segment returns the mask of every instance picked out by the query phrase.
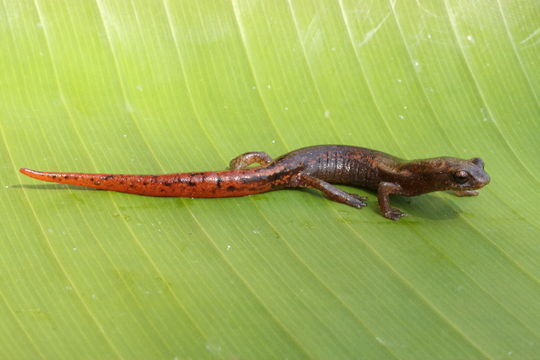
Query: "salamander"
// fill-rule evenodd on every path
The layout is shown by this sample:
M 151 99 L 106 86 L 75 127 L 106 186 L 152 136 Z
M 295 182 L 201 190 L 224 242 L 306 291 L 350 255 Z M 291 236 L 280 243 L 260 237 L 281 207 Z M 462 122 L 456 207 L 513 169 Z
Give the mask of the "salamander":
M 64 172 L 44 172 L 21 168 L 20 172 L 30 177 L 45 181 L 148 196 L 208 198 L 235 197 L 262 193 L 287 188 L 309 188 L 318 190 L 331 200 L 361 209 L 366 206 L 367 197 L 343 191 L 332 184 L 345 184 L 375 190 L 381 214 L 390 220 L 399 220 L 405 213 L 390 206 L 390 195 L 414 196 L 431 192 L 449 190 L 458 196 L 478 196 L 478 190 L 490 182 L 490 177 L 484 170 L 484 162 L 481 158 L 463 159 L 452 157 L 440 157 L 407 161 L 383 152 L 355 146 L 337 145 L 318 145 L 299 149 L 273 159 L 266 152 L 250 152 L 239 155 L 230 162 L 229 170 L 200 172 L 190 172 L 156 175 L 97 174 Z M 254 163 L 259 166 L 248 167 Z

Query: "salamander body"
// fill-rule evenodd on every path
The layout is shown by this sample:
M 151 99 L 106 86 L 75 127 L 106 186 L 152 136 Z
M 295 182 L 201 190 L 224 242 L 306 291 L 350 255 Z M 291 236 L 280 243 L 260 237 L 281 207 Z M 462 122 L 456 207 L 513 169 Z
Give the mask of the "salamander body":
M 341 145 L 319 145 L 296 150 L 274 159 L 264 152 L 251 152 L 240 155 L 230 162 L 230 170 L 201 172 L 192 172 L 156 175 L 95 174 L 63 172 L 43 172 L 22 168 L 20 172 L 33 178 L 45 181 L 141 195 L 171 197 L 196 197 L 207 198 L 244 196 L 287 188 L 311 188 L 319 190 L 330 199 L 357 208 L 365 207 L 367 198 L 343 191 L 331 184 L 345 184 L 375 190 L 382 215 L 388 219 L 397 220 L 406 214 L 397 209 L 390 207 L 389 195 L 413 196 L 436 191 L 452 190 L 457 196 L 478 196 L 478 190 L 490 182 L 490 177 L 484 170 L 484 163 L 479 157 L 467 160 L 453 157 L 441 157 L 406 161 L 383 152 L 360 147 Z M 257 167 L 247 167 L 257 162 Z

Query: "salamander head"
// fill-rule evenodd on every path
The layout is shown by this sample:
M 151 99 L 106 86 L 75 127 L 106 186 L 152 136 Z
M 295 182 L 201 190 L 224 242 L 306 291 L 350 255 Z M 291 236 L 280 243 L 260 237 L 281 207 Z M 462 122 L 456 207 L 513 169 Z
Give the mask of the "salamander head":
M 484 163 L 482 159 L 478 158 L 473 158 L 468 160 L 451 157 L 440 157 L 428 159 L 410 161 L 402 165 L 402 171 L 409 173 L 414 177 L 422 189 L 418 189 L 420 193 L 435 191 L 450 190 L 458 192 L 476 190 L 481 188 L 490 182 L 490 177 L 484 170 Z

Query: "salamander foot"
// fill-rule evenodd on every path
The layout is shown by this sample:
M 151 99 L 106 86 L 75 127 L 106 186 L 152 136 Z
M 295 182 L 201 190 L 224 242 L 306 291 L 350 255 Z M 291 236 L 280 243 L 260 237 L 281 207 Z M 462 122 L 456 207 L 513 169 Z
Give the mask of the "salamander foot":
M 394 208 L 391 208 L 383 214 L 383 216 L 389 219 L 396 221 L 400 219 L 402 217 L 408 215 L 398 209 Z

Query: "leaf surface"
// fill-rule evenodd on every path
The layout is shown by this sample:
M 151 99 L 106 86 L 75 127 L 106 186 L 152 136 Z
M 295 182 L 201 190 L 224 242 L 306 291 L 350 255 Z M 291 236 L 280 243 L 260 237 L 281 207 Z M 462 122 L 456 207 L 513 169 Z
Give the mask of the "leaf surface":
M 313 1 L 299 0 L 161 1 L 26 1 L 4 0 L 0 2 L 0 273 L 0 356 L 11 359 L 277 359 L 500 359 L 505 358 L 534 359 L 540 350 L 540 299 L 539 144 L 540 40 L 538 3 L 522 0 L 474 1 Z M 231 158 L 246 151 L 266 151 L 274 157 L 303 146 L 335 143 L 370 147 L 406 158 L 442 156 L 482 157 L 493 182 L 476 198 L 458 198 L 442 193 L 392 200 L 410 215 L 396 223 L 380 217 L 373 192 L 351 189 L 370 198 L 369 206 L 361 211 L 329 201 L 310 191 L 282 191 L 235 199 L 181 199 L 149 198 L 35 182 L 17 173 L 19 167 L 61 171 L 151 174 L 224 169 Z

